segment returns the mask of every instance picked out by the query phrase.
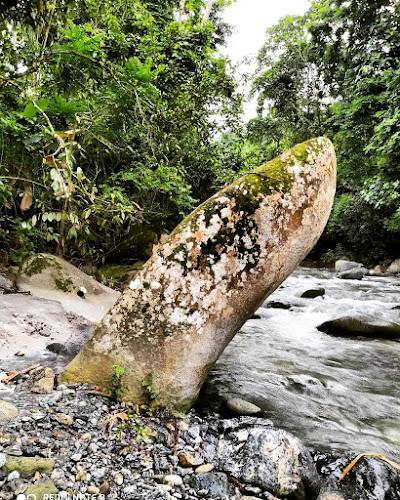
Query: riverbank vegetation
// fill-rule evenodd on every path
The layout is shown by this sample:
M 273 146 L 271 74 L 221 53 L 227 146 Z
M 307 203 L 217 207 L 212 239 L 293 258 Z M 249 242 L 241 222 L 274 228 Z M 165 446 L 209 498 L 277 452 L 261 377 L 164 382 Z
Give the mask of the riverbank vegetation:
M 258 116 L 247 123 L 242 122 L 241 108 L 244 97 L 238 90 L 238 77 L 228 59 L 220 55 L 219 48 L 225 43 L 231 28 L 223 22 L 223 13 L 230 1 L 215 1 L 210 13 L 203 0 L 170 0 L 166 2 L 131 0 L 108 2 L 57 0 L 50 2 L 0 2 L 0 258 L 3 263 L 17 264 L 32 252 L 52 252 L 81 261 L 132 263 L 146 258 L 163 233 L 169 233 L 186 214 L 238 174 L 268 160 L 297 143 L 318 135 L 326 135 L 334 142 L 338 158 L 338 190 L 331 218 L 313 256 L 329 259 L 346 256 L 355 259 L 392 260 L 400 243 L 399 106 L 400 6 L 392 0 L 368 1 L 324 1 L 314 3 L 303 17 L 287 17 L 267 30 L 251 90 L 258 100 Z

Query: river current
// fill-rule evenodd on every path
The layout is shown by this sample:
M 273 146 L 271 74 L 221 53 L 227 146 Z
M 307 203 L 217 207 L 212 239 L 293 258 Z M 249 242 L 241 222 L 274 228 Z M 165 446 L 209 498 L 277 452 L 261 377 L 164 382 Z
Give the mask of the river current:
M 391 321 L 400 321 L 400 310 L 393 308 L 400 304 L 400 279 L 393 277 L 366 277 L 361 282 L 337 279 L 333 271 L 300 267 L 271 295 L 256 313 L 261 318 L 249 320 L 228 346 L 209 375 L 208 384 L 223 397 L 240 397 L 256 404 L 262 408 L 266 417 L 272 420 L 275 425 L 293 433 L 312 449 L 322 451 L 328 450 L 382 453 L 395 460 L 400 460 L 400 341 L 357 337 L 334 337 L 318 331 L 316 327 L 325 321 L 342 315 L 365 314 Z M 326 290 L 325 296 L 312 299 L 299 298 L 303 291 L 320 286 Z M 277 309 L 265 307 L 271 300 L 291 304 L 291 309 Z

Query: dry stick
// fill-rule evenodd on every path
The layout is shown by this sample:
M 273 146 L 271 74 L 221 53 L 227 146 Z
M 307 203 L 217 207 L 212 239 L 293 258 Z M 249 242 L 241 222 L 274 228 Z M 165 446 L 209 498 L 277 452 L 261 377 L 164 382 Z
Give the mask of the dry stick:
M 344 470 L 339 478 L 340 482 L 354 466 L 358 461 L 360 459 L 365 456 L 370 456 L 382 459 L 383 460 L 388 463 L 395 468 L 399 470 L 400 470 L 400 465 L 397 464 L 389 459 L 384 455 L 379 453 L 371 452 L 367 452 L 358 455 Z
M 3 378 L 0 382 L 7 384 L 10 381 L 18 375 L 26 373 L 31 371 L 34 369 L 38 368 L 40 366 L 40 362 L 36 364 L 32 365 L 27 368 L 20 371 L 15 371 L 15 370 L 8 372 L 7 373 L 7 377 Z

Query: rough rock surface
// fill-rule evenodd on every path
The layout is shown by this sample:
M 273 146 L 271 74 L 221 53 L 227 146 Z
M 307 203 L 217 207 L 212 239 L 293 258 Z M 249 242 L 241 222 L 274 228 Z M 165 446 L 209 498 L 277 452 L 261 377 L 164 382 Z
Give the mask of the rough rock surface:
M 317 498 L 320 486 L 318 475 L 313 460 L 310 454 L 297 438 L 283 430 L 271 428 L 265 420 L 252 417 L 244 417 L 225 421 L 223 425 L 223 430 L 217 437 L 215 450 L 209 447 L 209 456 L 210 462 L 215 463 L 217 468 L 232 475 L 246 483 L 250 483 L 279 496 L 302 499 Z
M 59 301 L 67 311 L 80 315 L 92 321 L 99 322 L 119 297 L 119 292 L 108 288 L 64 260 L 58 257 L 46 254 L 37 254 L 25 261 L 21 267 L 17 281 L 17 285 L 21 291 L 29 292 L 35 296 Z
M 344 271 L 337 274 L 338 278 L 343 279 L 359 280 L 364 279 L 362 278 L 368 274 L 367 268 L 361 267 L 359 268 L 355 268 Z
M 353 316 L 344 316 L 327 321 L 318 326 L 318 330 L 333 335 L 351 335 L 355 336 L 359 335 L 363 336 L 385 338 L 400 338 L 400 324 L 395 322 L 387 321 L 366 315 L 357 315 Z
M 392 274 L 399 274 L 400 272 L 400 259 L 397 259 L 391 263 L 387 270 L 387 273 Z
M 340 273 L 346 271 L 363 267 L 363 265 L 364 264 L 353 261 L 343 260 L 337 260 L 335 263 L 335 269 L 336 273 Z
M 329 454 L 316 455 L 315 460 L 317 468 L 323 477 L 324 489 L 334 491 L 341 498 L 357 500 L 396 500 L 400 498 L 400 483 L 398 471 L 386 462 L 374 457 L 364 457 L 360 459 L 347 475 L 339 482 L 339 478 L 344 469 L 355 458 L 356 454 L 348 453 L 340 457 Z
M 6 401 L 0 400 L 0 424 L 4 424 L 9 422 L 11 421 L 18 416 L 18 409 L 12 404 Z
M 157 248 L 136 279 L 132 282 L 61 377 L 66 382 L 85 382 L 102 386 L 111 377 L 113 364 L 125 367 L 126 398 L 136 402 L 145 402 L 148 398 L 142 383 L 149 379 L 151 390 L 157 395 L 152 404 L 172 406 L 183 411 L 192 405 L 209 371 L 233 336 L 266 298 L 294 269 L 316 243 L 329 217 L 335 191 L 336 163 L 333 146 L 328 139 L 320 138 L 303 143 L 237 180 L 201 205 L 178 226 L 163 245 Z

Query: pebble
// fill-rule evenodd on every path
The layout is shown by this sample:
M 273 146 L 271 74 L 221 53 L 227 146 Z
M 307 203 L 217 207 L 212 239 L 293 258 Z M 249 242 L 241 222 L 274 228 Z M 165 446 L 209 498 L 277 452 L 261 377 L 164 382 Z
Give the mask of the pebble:
M 164 476 L 164 479 L 167 484 L 171 486 L 181 486 L 183 485 L 183 481 L 181 477 L 177 475 L 172 474 Z
M 94 495 L 98 495 L 100 493 L 100 489 L 98 487 L 91 485 L 87 488 L 87 493 Z
M 76 462 L 80 461 L 82 457 L 82 454 L 78 453 L 76 454 L 75 454 L 70 457 L 71 459 L 72 460 Z
M 122 485 L 124 481 L 123 475 L 119 472 L 114 475 L 114 482 L 118 485 Z
M 195 474 L 201 474 L 210 472 L 214 469 L 214 465 L 212 464 L 205 464 L 200 466 L 195 469 Z
M 6 455 L 4 453 L 0 453 L 0 469 L 6 462 Z
M 99 488 L 99 490 L 100 494 L 104 495 L 108 495 L 111 491 L 111 490 L 110 486 L 108 482 L 103 482 Z
M 20 478 L 20 474 L 17 470 L 13 470 L 7 477 L 7 481 L 10 481 L 15 480 Z

